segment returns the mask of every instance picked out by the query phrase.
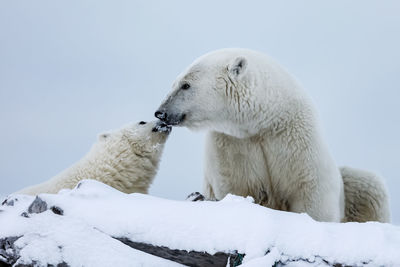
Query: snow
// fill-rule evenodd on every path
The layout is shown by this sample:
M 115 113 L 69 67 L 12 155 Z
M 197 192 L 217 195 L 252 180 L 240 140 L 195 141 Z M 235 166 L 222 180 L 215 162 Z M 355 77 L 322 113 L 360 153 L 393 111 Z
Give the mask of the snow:
M 277 262 L 284 262 L 290 266 L 323 266 L 329 263 L 343 263 L 349 265 L 391 266 L 400 265 L 400 227 L 388 224 L 376 223 L 323 223 L 315 221 L 305 214 L 297 214 L 273 210 L 254 204 L 252 199 L 229 195 L 219 202 L 194 202 L 169 200 L 141 194 L 125 194 L 94 180 L 84 180 L 74 190 L 64 190 L 57 194 L 43 194 L 39 196 L 50 206 L 60 207 L 64 212 L 62 216 L 55 214 L 50 210 L 37 214 L 30 214 L 28 218 L 20 216 L 33 201 L 35 197 L 18 195 L 9 196 L 8 199 L 18 198 L 14 206 L 0 206 L 0 238 L 24 235 L 15 244 L 21 251 L 19 261 L 23 263 L 32 262 L 55 264 L 65 260 L 70 266 L 167 266 L 182 266 L 180 265 L 130 248 L 112 237 L 125 237 L 137 242 L 143 242 L 174 249 L 204 251 L 209 253 L 237 251 L 245 255 L 242 266 L 271 266 Z M 297 259 L 306 260 L 299 263 Z

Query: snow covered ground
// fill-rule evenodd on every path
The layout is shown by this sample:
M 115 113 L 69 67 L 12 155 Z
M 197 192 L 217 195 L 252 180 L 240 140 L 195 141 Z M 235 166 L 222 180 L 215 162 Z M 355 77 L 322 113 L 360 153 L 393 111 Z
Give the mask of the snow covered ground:
M 313 220 L 305 214 L 297 214 L 272 210 L 252 203 L 252 199 L 229 195 L 220 202 L 194 202 L 169 200 L 141 194 L 124 194 L 108 186 L 92 180 L 85 180 L 72 190 L 64 190 L 57 194 L 43 194 L 39 197 L 47 203 L 47 210 L 40 213 L 28 213 L 28 208 L 35 197 L 17 195 L 9 196 L 7 202 L 0 207 L 0 239 L 8 237 L 21 237 L 13 244 L 20 255 L 18 263 L 46 266 L 52 264 L 66 263 L 70 266 L 183 266 L 178 264 L 134 249 L 125 245 L 113 237 L 124 237 L 136 242 L 141 242 L 158 246 L 166 246 L 172 249 L 203 251 L 210 253 L 236 251 L 245 255 L 242 266 L 271 266 L 276 263 L 291 266 L 326 266 L 338 263 L 356 266 L 400 266 L 400 227 L 388 224 L 374 223 L 321 223 Z M 2 259 L 0 246 L 0 261 Z

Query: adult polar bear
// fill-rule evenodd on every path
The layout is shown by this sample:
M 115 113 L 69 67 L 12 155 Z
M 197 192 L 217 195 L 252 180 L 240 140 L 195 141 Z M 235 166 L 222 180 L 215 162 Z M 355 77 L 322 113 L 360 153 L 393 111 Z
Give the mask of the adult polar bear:
M 194 129 L 205 128 L 211 130 L 207 138 L 205 169 L 204 194 L 208 199 L 221 199 L 228 193 L 246 196 L 251 195 L 258 202 L 271 208 L 296 212 L 306 212 L 316 220 L 338 222 L 344 219 L 344 193 L 343 182 L 340 172 L 322 139 L 314 108 L 310 100 L 293 78 L 284 70 L 265 55 L 254 51 L 242 49 L 225 49 L 212 52 L 201 57 L 179 76 L 173 85 L 173 90 L 154 115 L 168 124 L 184 126 Z

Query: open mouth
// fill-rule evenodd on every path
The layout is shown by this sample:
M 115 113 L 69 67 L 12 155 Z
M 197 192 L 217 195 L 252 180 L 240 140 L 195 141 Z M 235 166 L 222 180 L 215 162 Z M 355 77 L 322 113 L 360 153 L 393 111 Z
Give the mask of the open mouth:
M 158 132 L 165 133 L 169 134 L 170 133 L 172 129 L 171 125 L 169 125 L 162 121 L 158 121 L 160 122 L 157 122 L 155 127 L 153 127 L 152 132 Z

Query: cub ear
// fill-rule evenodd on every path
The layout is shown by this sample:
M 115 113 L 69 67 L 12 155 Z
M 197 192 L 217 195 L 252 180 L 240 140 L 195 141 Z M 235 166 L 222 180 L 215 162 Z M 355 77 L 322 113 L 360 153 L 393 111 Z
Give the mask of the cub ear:
M 242 74 L 246 71 L 247 66 L 247 62 L 246 58 L 242 57 L 236 57 L 230 65 L 229 63 L 228 69 L 231 74 L 235 76 L 238 76 Z
M 110 137 L 110 133 L 102 133 L 98 135 L 98 140 L 100 141 L 104 141 Z

